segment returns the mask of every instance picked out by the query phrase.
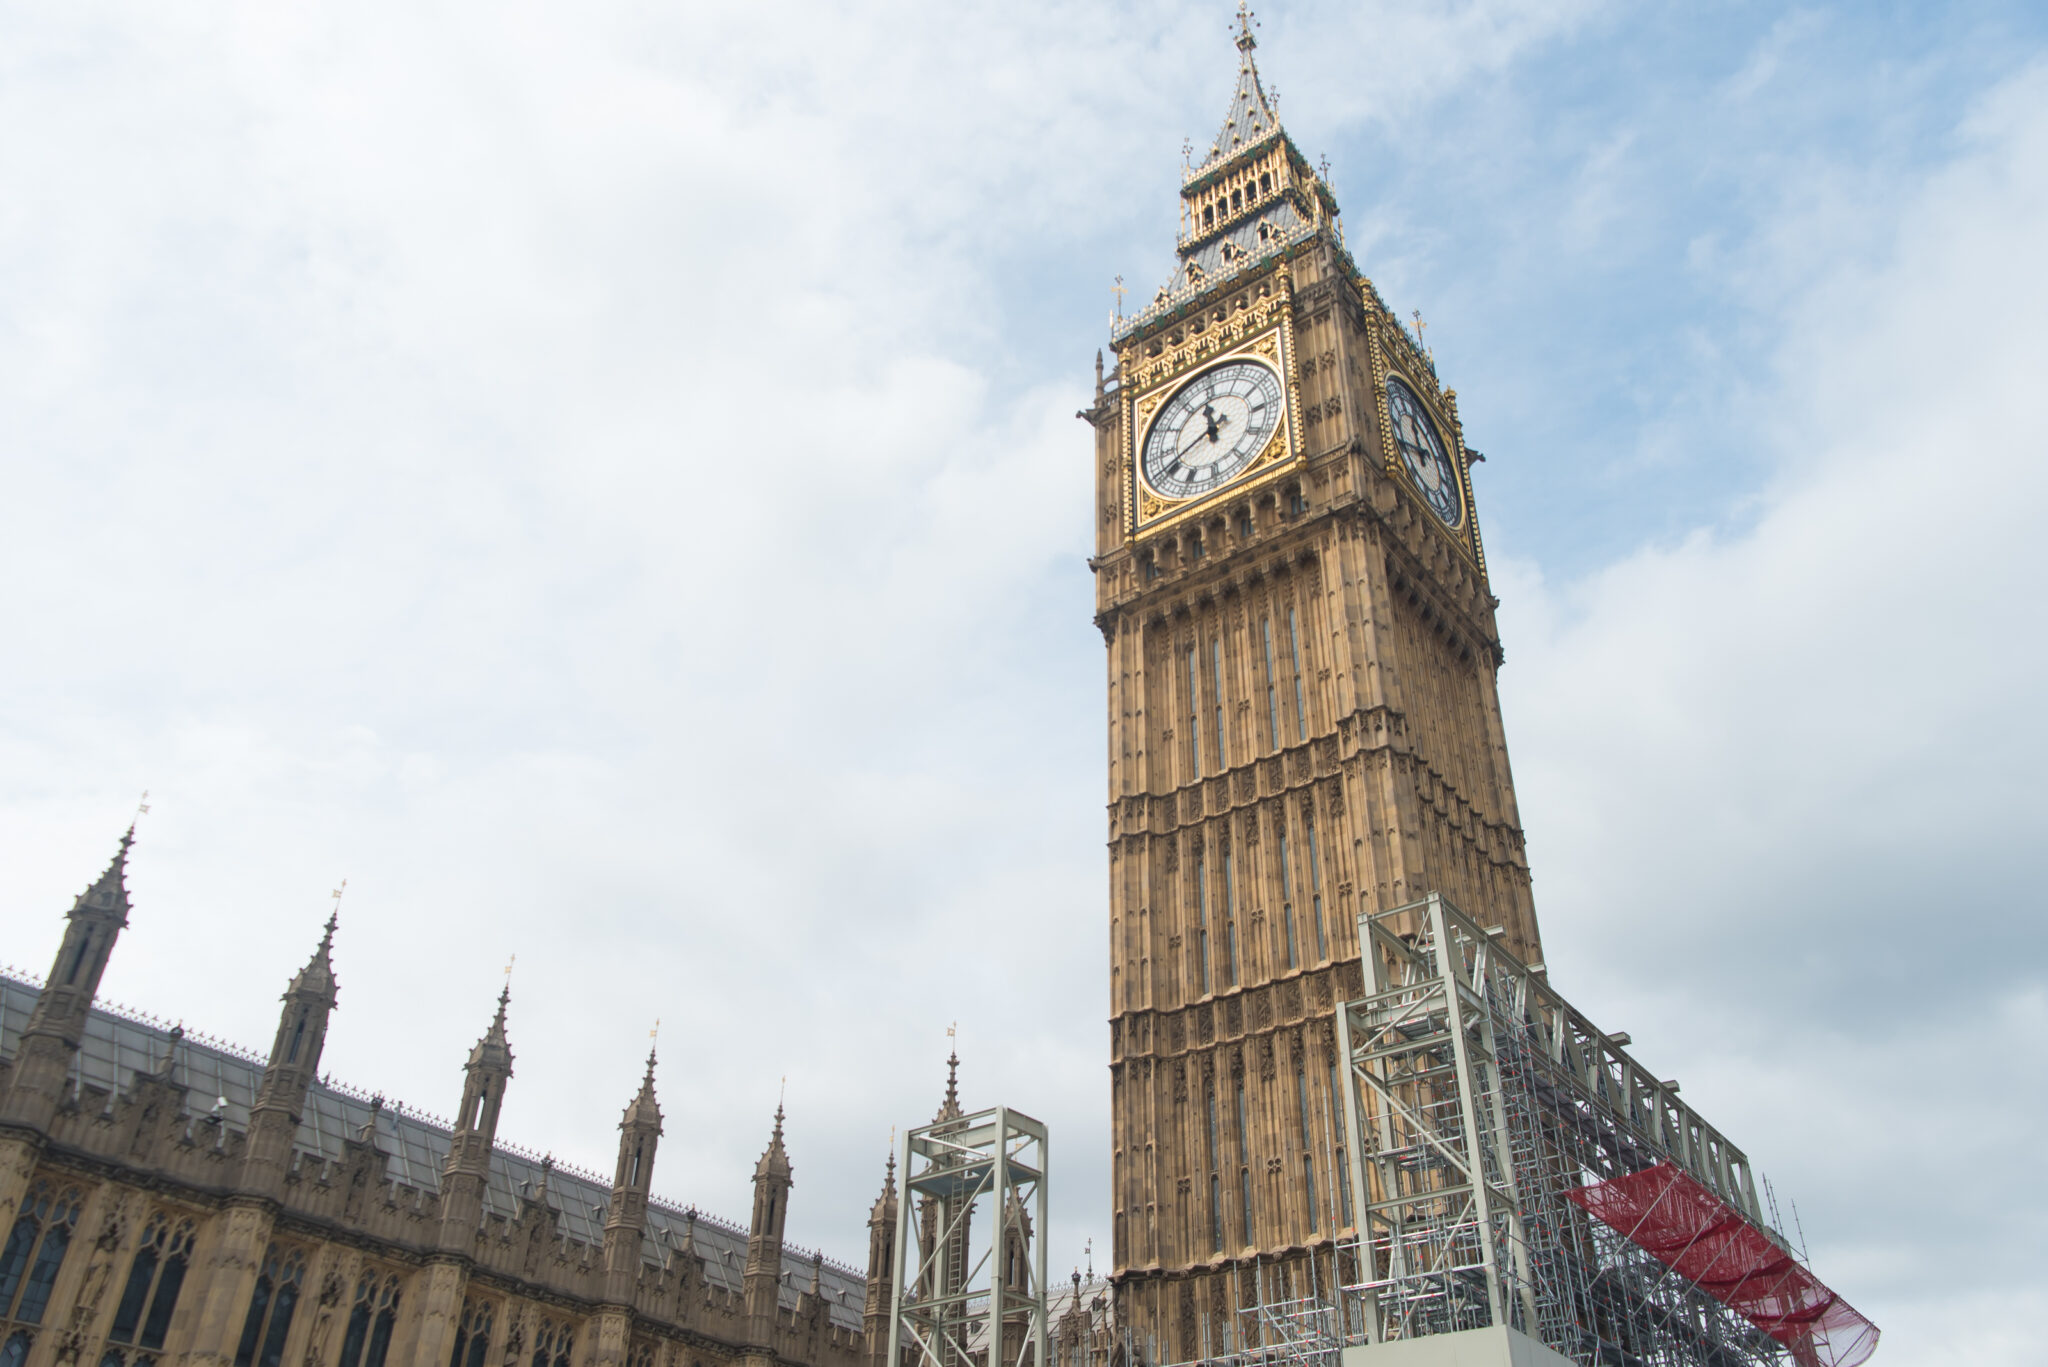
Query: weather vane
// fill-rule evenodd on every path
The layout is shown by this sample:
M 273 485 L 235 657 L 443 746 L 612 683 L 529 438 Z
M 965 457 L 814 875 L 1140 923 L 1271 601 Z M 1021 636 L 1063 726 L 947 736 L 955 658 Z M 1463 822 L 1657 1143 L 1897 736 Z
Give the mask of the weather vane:
M 347 879 L 343 878 L 340 883 L 331 893 L 331 898 L 334 904 L 334 910 L 337 915 L 347 884 Z
M 1115 299 L 1115 315 L 1119 320 L 1122 316 L 1123 301 L 1126 290 L 1121 274 L 1114 277 L 1113 292 Z
M 149 795 L 148 790 L 143 790 L 138 806 L 137 812 L 137 816 L 146 815 L 150 812 Z

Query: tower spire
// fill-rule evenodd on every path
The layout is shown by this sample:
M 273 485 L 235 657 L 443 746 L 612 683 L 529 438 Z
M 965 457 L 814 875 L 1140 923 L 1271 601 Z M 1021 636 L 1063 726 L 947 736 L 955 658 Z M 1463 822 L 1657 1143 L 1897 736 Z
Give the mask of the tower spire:
M 115 854 L 102 874 L 75 899 L 50 969 L 23 1030 L 8 1081 L 0 1086 L 0 1118 L 26 1129 L 42 1132 L 54 1118 L 107 962 L 120 932 L 126 927 L 130 905 L 125 884 L 125 863 L 136 832 L 132 822 L 120 839 Z M 11 1220 L 18 1193 L 5 1178 L 0 1178 L 0 1218 Z
M 935 1122 L 957 1118 L 963 1114 L 959 1099 L 957 1075 L 960 1060 L 955 1046 L 949 1053 L 947 1082 L 941 1105 L 934 1117 Z M 948 1030 L 949 1036 L 955 1034 L 955 1027 Z
M 1204 168 L 1278 132 L 1280 126 L 1279 119 L 1262 85 L 1253 55 L 1258 43 L 1253 31 L 1258 22 L 1245 0 L 1239 0 L 1235 45 L 1240 53 L 1238 79 L 1223 126 L 1204 163 Z
M 326 1030 L 338 1000 L 338 987 L 331 956 L 339 909 L 330 911 L 321 938 L 305 966 L 292 977 L 283 996 L 277 1032 L 252 1108 L 244 1160 L 244 1183 L 259 1190 L 274 1191 L 283 1179 L 308 1092 L 318 1074 Z

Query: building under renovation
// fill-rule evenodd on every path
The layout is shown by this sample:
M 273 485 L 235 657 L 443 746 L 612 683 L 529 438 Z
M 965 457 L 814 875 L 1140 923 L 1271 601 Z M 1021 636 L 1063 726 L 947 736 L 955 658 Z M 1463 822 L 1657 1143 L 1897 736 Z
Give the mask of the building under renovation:
M 1240 5 L 1235 84 L 1214 141 L 1185 151 L 1172 262 L 1155 294 L 1110 321 L 1111 370 L 1097 357 L 1092 433 L 1094 621 L 1105 638 L 1112 1277 L 1126 1354 L 1149 1363 L 1303 1361 L 1354 1351 L 1386 1363 L 1475 1362 L 1472 1334 L 1507 1352 L 1595 1364 L 1855 1363 L 1876 1334 L 1793 1256 L 1740 1151 L 1550 990 L 1497 684 L 1504 657 L 1472 480 L 1481 459 L 1434 355 L 1351 255 L 1327 162 L 1313 165 L 1288 133 L 1256 67 L 1254 23 Z

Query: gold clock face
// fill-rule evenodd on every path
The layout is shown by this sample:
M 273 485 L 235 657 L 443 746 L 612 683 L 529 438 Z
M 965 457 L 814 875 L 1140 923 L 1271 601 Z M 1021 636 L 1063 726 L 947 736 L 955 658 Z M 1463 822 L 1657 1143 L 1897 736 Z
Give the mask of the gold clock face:
M 1145 437 L 1141 467 L 1147 484 L 1162 497 L 1178 500 L 1200 497 L 1234 479 L 1259 455 L 1280 424 L 1283 407 L 1282 389 L 1277 372 L 1261 362 L 1237 358 L 1206 370 L 1187 381 L 1162 408 Z

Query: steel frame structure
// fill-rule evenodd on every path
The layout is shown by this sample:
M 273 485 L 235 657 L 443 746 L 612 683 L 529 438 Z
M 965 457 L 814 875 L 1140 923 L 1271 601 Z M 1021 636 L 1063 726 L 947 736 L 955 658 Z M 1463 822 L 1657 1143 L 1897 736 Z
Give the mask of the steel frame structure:
M 1047 1297 L 1047 1128 L 1019 1111 L 997 1107 L 911 1129 L 904 1135 L 901 1157 L 905 1183 L 897 1220 L 889 1357 L 894 1367 L 1049 1367 Z
M 1496 1325 L 1508 1325 L 1581 1363 L 1721 1367 L 1784 1361 L 1788 1350 L 1725 1305 L 1565 1199 L 1564 1193 L 1664 1162 L 1675 1164 L 1782 1248 L 1790 1248 L 1765 1220 L 1747 1157 L 1627 1053 L 1625 1036 L 1604 1034 L 1549 987 L 1544 969 L 1521 964 L 1501 943 L 1502 931 L 1481 927 L 1437 894 L 1399 908 L 1359 917 L 1369 979 L 1367 995 L 1339 1010 L 1348 1151 L 1353 1189 L 1362 1195 L 1356 1284 L 1343 1289 L 1369 1344 Z

